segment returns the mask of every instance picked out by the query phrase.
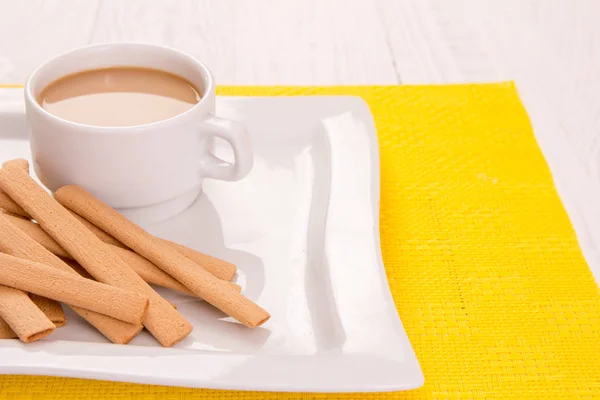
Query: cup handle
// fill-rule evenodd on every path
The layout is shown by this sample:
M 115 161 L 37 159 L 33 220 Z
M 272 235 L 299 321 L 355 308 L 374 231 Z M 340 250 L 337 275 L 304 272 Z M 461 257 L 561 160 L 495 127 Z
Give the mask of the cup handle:
M 234 181 L 239 180 L 246 176 L 250 171 L 253 165 L 253 154 L 248 134 L 244 126 L 237 122 L 220 118 L 212 115 L 210 115 L 202 121 L 201 129 L 204 136 L 213 136 L 218 137 L 228 142 L 232 147 L 235 159 L 233 164 L 215 157 L 220 163 L 208 162 L 201 163 L 201 172 L 204 177 L 228 181 Z

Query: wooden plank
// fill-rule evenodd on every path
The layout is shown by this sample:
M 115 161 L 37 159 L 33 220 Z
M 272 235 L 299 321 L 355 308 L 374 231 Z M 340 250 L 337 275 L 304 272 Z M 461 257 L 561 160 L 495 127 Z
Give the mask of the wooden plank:
M 0 83 L 23 84 L 30 73 L 42 63 L 48 59 L 61 53 L 88 44 L 94 26 L 99 0 L 78 1 L 68 2 L 68 7 L 64 1 L 52 0 L 18 1 L 0 0 Z
M 107 0 L 102 2 L 97 23 L 92 36 L 92 42 L 121 41 L 144 41 L 171 46 L 189 53 L 206 62 L 214 72 L 218 82 L 224 84 L 255 84 L 262 85 L 285 84 L 394 84 L 398 82 L 374 1 L 365 0 L 337 0 L 275 1 L 267 0 L 185 1 L 171 2 L 162 7 L 149 6 L 149 2 L 142 0 L 131 1 Z

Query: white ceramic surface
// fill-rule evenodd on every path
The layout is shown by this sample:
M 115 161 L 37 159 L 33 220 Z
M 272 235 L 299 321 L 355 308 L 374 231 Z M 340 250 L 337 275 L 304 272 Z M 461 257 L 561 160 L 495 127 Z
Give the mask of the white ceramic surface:
M 163 220 L 177 214 L 189 206 L 199 194 L 203 178 L 238 180 L 245 176 L 252 167 L 252 153 L 246 131 L 240 123 L 215 117 L 215 83 L 209 70 L 195 58 L 166 47 L 134 43 L 112 43 L 81 48 L 58 56 L 45 63 L 31 74 L 25 86 L 26 115 L 34 168 L 39 178 L 51 191 L 68 184 L 79 184 L 111 206 L 120 209 L 145 208 L 144 215 L 152 214 Z M 36 100 L 44 88 L 57 79 L 80 71 L 111 67 L 112 66 L 133 66 L 160 69 L 188 79 L 202 94 L 201 101 L 189 110 L 175 117 L 147 125 L 119 127 L 90 126 L 61 119 L 44 110 Z M 218 137 L 228 142 L 233 149 L 235 162 L 229 165 L 211 155 L 213 137 Z
M 423 384 L 423 376 L 392 300 L 382 262 L 378 234 L 379 192 L 379 165 L 376 133 L 368 107 L 357 97 L 217 98 L 220 115 L 246 124 L 255 152 L 255 167 L 249 175 L 239 182 L 206 180 L 203 194 L 186 212 L 166 222 L 145 226 L 155 234 L 234 262 L 239 266 L 238 279 L 245 294 L 269 310 L 273 317 L 263 326 L 251 331 L 228 319 L 211 307 L 192 298 L 166 290 L 160 290 L 196 326 L 191 336 L 172 349 L 162 348 L 145 332 L 127 346 L 112 345 L 71 312 L 68 324 L 43 341 L 25 345 L 15 340 L 0 341 L 0 374 L 41 374 L 208 388 L 292 391 L 388 391 L 415 388 Z M 0 160 L 30 156 L 24 128 L 22 90 L 0 90 Z M 231 157 L 229 147 L 217 145 L 216 154 L 225 159 Z

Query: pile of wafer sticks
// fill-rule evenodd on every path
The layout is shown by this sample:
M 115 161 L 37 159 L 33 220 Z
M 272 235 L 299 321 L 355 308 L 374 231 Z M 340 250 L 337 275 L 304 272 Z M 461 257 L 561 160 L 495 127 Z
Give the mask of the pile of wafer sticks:
M 190 334 L 193 327 L 173 306 L 156 292 L 149 284 L 158 285 L 199 297 L 248 327 L 260 326 L 271 317 L 269 313 L 241 294 L 239 286 L 230 282 L 236 272 L 235 265 L 149 234 L 80 187 L 73 185 L 62 187 L 51 196 L 29 176 L 29 166 L 26 160 L 17 159 L 3 163 L 0 173 L 0 339 L 18 338 L 24 342 L 31 342 L 45 337 L 67 322 L 61 304 L 66 304 L 113 343 L 127 344 L 145 327 L 162 346 L 172 346 Z

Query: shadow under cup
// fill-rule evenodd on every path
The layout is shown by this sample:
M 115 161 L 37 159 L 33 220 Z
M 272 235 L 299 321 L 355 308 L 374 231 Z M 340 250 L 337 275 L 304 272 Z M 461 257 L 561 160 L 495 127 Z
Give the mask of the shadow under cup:
M 159 46 L 131 43 L 116 43 L 81 48 L 56 57 L 40 67 L 29 78 L 25 87 L 26 113 L 33 163 L 38 179 L 52 191 L 69 184 L 80 185 L 104 202 L 138 223 L 150 223 L 162 221 L 180 213 L 192 204 L 201 192 L 201 187 L 204 176 L 199 172 L 201 163 L 215 160 L 211 155 L 214 144 L 212 136 L 201 134 L 202 120 L 215 113 L 215 85 L 209 70 L 195 58 L 175 50 Z M 192 84 L 202 95 L 197 104 L 177 116 L 146 125 L 107 127 L 87 125 L 68 121 L 55 116 L 43 109 L 38 100 L 43 90 L 58 79 L 84 71 L 110 68 L 113 67 L 130 67 L 160 70 L 182 78 Z

